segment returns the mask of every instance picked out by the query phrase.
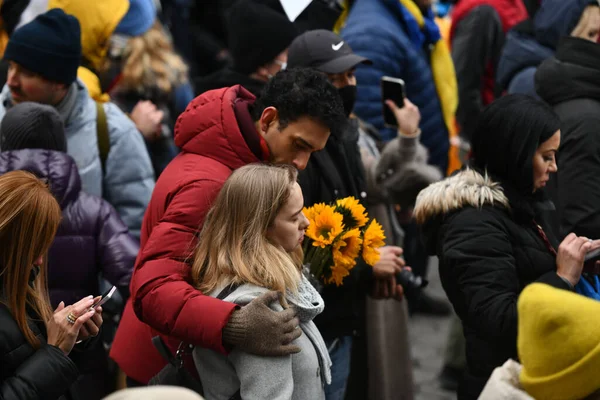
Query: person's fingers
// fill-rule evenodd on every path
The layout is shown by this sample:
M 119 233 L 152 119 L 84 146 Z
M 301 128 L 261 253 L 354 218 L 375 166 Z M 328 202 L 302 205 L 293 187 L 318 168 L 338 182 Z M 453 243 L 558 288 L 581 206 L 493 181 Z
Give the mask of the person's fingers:
M 297 317 L 282 325 L 283 331 L 283 333 L 287 334 L 296 330 L 296 329 L 299 325 L 299 320 Z
M 412 271 L 412 268 L 410 266 L 407 266 L 403 267 L 403 270 Z
M 590 251 L 592 247 L 592 243 L 588 241 L 587 241 L 583 243 L 580 248 L 579 251 L 580 255 L 582 252 L 584 255 Z
M 404 99 L 404 102 L 405 106 L 414 107 L 416 107 L 416 105 L 410 101 L 406 96 Z
M 88 297 L 83 299 L 76 303 L 72 306 L 74 308 L 70 311 L 77 317 L 84 314 L 85 313 L 90 309 L 93 304 L 93 298 L 94 297 L 90 296 Z
M 275 314 L 278 318 L 279 322 L 279 324 L 286 324 L 293 321 L 297 320 L 296 315 L 296 311 L 294 308 L 291 307 L 289 308 Z
M 271 304 L 276 301 L 278 301 L 279 297 L 278 292 L 274 291 L 270 291 L 262 295 L 253 300 L 250 304 L 254 303 L 257 304 L 263 305 L 267 307 Z
M 405 261 L 401 258 L 398 257 L 393 260 L 393 264 L 395 268 L 395 269 L 404 267 L 405 263 Z
M 93 315 L 92 320 L 95 326 L 98 327 L 99 330 L 103 323 L 102 311 L 99 312 L 97 308 L 95 311 L 94 317 Z
M 394 114 L 396 114 L 400 109 L 395 103 L 394 101 L 390 100 L 386 100 L 385 103 Z
M 86 329 L 88 333 L 88 336 L 93 337 L 97 336 L 99 332 L 100 328 L 99 327 L 94 320 L 94 318 L 96 315 L 95 313 L 90 320 L 87 321 L 82 328 L 82 329 Z
M 301 352 L 301 348 L 299 346 L 290 344 L 285 346 L 280 346 L 278 350 L 276 351 L 274 355 L 277 356 L 283 356 L 292 354 L 296 354 Z
M 577 239 L 577 236 L 573 233 L 571 233 L 565 237 L 562 243 L 562 244 L 566 246 L 568 245 Z
M 302 333 L 302 329 L 298 328 L 291 332 L 287 333 L 283 336 L 283 340 L 282 345 L 287 345 L 291 343 L 300 337 Z
M 595 250 L 599 248 L 600 248 L 600 240 L 595 240 L 591 242 L 591 250 Z
M 76 332 L 79 332 L 84 324 L 89 320 L 90 320 L 95 313 L 95 311 L 89 311 L 78 317 L 73 325 L 73 329 L 74 328 Z
M 392 253 L 396 256 L 399 256 L 403 254 L 403 250 L 401 247 L 395 246 L 386 246 L 379 249 L 380 251 L 384 249 Z
M 57 307 L 54 311 L 54 313 L 60 312 L 61 311 L 65 308 L 65 304 L 64 301 L 61 301 Z

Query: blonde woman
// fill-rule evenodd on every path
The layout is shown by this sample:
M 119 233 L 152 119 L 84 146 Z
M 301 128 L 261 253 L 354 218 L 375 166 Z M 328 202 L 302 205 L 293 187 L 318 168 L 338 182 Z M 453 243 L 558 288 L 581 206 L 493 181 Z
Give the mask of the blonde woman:
M 172 136 L 175 120 L 193 98 L 193 91 L 188 79 L 188 67 L 174 49 L 170 38 L 161 23 L 157 20 L 153 0 L 135 0 L 130 2 L 130 9 L 112 37 L 106 65 L 101 75 L 102 85 L 109 93 L 112 99 L 124 112 L 129 113 L 140 131 L 144 134 L 157 178 L 168 163 L 177 153 Z M 134 18 L 142 14 L 145 18 Z
M 196 287 L 202 292 L 243 306 L 268 291 L 276 291 L 281 293 L 279 302 L 264 305 L 280 311 L 290 306 L 296 308 L 303 335 L 292 343 L 301 348 L 301 353 L 279 357 L 259 357 L 234 349 L 228 356 L 207 349 L 195 348 L 194 359 L 205 389 L 205 397 L 209 400 L 227 400 L 235 396 L 244 399 L 324 399 L 323 385 L 330 382 L 330 361 L 325 344 L 312 319 L 324 309 L 323 299 L 301 274 L 301 245 L 308 222 L 302 211 L 304 201 L 300 187 L 296 182 L 297 174 L 295 168 L 288 166 L 272 166 L 251 164 L 236 170 L 226 182 L 205 222 L 194 258 L 192 274 Z

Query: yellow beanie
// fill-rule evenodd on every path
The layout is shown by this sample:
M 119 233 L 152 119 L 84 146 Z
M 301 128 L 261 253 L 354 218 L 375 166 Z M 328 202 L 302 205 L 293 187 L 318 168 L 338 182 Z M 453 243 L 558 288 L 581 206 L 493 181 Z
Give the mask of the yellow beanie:
M 518 354 L 523 367 L 520 377 L 521 384 L 528 394 L 537 399 L 550 400 L 581 400 L 600 389 L 600 302 L 567 291 L 554 288 L 545 284 L 535 283 L 524 289 L 518 301 Z

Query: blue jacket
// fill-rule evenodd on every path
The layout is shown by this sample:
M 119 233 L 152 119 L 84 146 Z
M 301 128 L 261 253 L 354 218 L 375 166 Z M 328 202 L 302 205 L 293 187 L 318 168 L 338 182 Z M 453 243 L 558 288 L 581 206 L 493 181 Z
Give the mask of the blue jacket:
M 414 47 L 406 31 L 404 13 L 398 0 L 357 0 L 348 17 L 346 25 L 341 34 L 355 52 L 373 61 L 373 66 L 359 65 L 356 72 L 358 84 L 358 95 L 354 111 L 359 117 L 377 128 L 385 140 L 390 140 L 398 135 L 395 130 L 384 127 L 380 86 L 380 77 L 387 76 L 401 78 L 405 81 L 406 95 L 419 109 L 421 114 L 421 142 L 430 152 L 429 163 L 437 166 L 445 172 L 448 161 L 449 139 L 429 62 L 429 55 L 426 50 L 420 51 Z
M 106 172 L 103 177 L 97 139 L 97 111 L 95 103 L 82 83 L 77 82 L 77 99 L 65 122 L 65 132 L 67 140 L 67 152 L 74 158 L 81 177 L 83 191 L 89 194 L 104 198 L 115 208 L 131 233 L 138 238 L 145 210 L 150 200 L 154 186 L 154 171 L 142 136 L 133 123 L 116 105 L 109 103 L 104 104 L 108 127 L 110 143 L 110 149 L 106 163 Z M 0 94 L 0 121 L 10 103 L 10 90 L 6 85 Z
M 589 4 L 595 4 L 593 0 L 543 0 L 532 22 L 528 27 L 511 30 L 508 34 L 496 73 L 496 79 L 499 85 L 510 93 L 520 93 L 538 96 L 535 91 L 534 76 L 538 66 L 546 59 L 553 56 L 560 38 L 569 34 L 575 27 L 585 7 Z

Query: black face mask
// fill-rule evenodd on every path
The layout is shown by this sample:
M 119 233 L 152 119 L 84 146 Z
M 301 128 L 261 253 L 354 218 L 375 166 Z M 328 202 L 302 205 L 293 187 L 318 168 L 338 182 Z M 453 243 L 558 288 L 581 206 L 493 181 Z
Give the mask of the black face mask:
M 349 85 L 338 89 L 338 92 L 342 100 L 346 116 L 350 116 L 353 110 L 356 101 L 357 93 L 357 87 L 354 85 Z

